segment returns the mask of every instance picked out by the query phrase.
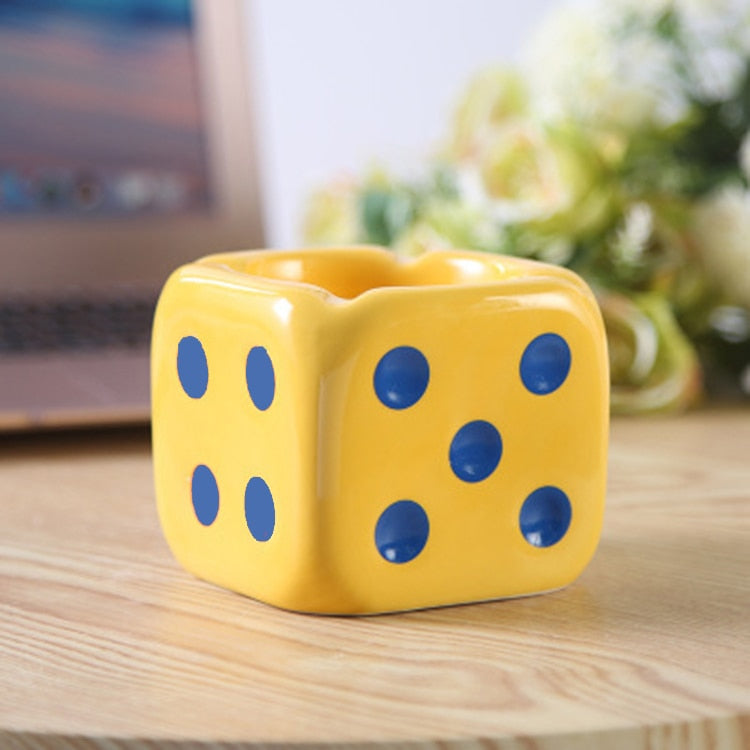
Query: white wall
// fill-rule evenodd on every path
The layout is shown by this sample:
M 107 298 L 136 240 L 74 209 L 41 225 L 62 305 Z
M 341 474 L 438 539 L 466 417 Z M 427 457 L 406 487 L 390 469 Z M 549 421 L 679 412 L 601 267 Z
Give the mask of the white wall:
M 289 0 L 251 0 L 248 16 L 251 63 L 254 73 L 259 122 L 260 159 L 268 246 L 294 246 L 299 240 L 299 223 L 308 192 L 340 174 L 359 174 L 377 160 L 405 175 L 418 167 L 444 134 L 456 99 L 473 73 L 496 62 L 518 60 L 531 30 L 555 0 Z

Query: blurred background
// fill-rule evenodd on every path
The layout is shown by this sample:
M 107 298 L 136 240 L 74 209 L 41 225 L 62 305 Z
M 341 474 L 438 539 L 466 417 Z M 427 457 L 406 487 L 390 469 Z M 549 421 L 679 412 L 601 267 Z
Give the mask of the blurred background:
M 0 429 L 87 419 L 92 393 L 112 418 L 148 416 L 148 328 L 158 291 L 170 269 L 199 255 L 230 249 L 364 242 L 387 245 L 406 257 L 448 246 L 518 255 L 571 267 L 590 283 L 599 299 L 609 334 L 613 412 L 634 413 L 687 410 L 707 401 L 746 402 L 750 386 L 750 0 L 528 0 L 522 4 L 489 0 L 404 0 L 398 3 L 333 0 L 0 0 L 0 374 L 9 385 L 0 396 Z M 106 353 L 105 380 L 93 386 L 94 364 L 86 360 L 85 377 L 67 360 Z M 60 406 L 50 394 L 63 383 L 74 403 Z M 127 384 L 133 385 L 123 407 L 110 408 Z
M 362 56 L 372 61 L 365 72 L 349 62 L 343 80 L 331 69 L 329 97 L 348 90 L 350 74 L 362 75 L 363 86 L 344 100 L 363 103 L 354 109 L 382 125 L 382 144 L 357 142 L 350 157 L 339 151 L 340 167 L 308 199 L 302 234 L 309 243 L 375 242 L 408 257 L 442 247 L 460 247 L 521 256 L 567 266 L 585 278 L 597 295 L 607 328 L 611 370 L 613 413 L 678 412 L 708 401 L 746 402 L 750 393 L 750 6 L 749 0 L 559 0 L 545 3 L 482 3 L 404 4 L 414 12 L 388 18 L 370 17 L 361 3 L 350 8 L 352 29 L 359 19 L 386 44 L 385 62 L 365 45 L 378 43 L 364 35 Z M 299 177 L 314 180 L 317 167 L 310 161 Z M 290 226 L 281 209 L 268 226 Z M 331 128 L 344 145 L 351 136 L 339 132 L 339 119 Z M 352 129 L 366 137 L 368 126 L 352 123 Z M 285 169 L 272 167 L 267 173 L 280 178 Z M 298 130 L 303 141 L 307 122 Z
M 351 176 L 375 164 L 385 165 L 403 174 L 419 172 L 445 136 L 449 120 L 469 80 L 480 71 L 499 63 L 519 63 L 534 31 L 559 0 L 530 0 L 520 3 L 491 0 L 407 0 L 394 4 L 352 0 L 320 0 L 312 4 L 290 0 L 249 0 L 248 32 L 252 45 L 249 51 L 258 93 L 259 134 L 267 237 L 271 246 L 292 247 L 302 241 L 302 219 L 311 192 L 333 178 Z

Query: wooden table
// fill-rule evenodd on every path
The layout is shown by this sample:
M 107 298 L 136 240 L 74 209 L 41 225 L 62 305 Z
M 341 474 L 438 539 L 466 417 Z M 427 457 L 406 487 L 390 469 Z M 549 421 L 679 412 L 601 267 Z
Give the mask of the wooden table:
M 0 748 L 204 747 L 204 743 L 321 743 L 432 744 L 436 747 L 561 748 L 659 748 L 750 748 L 750 410 L 700 412 L 677 418 L 614 420 L 608 507 L 601 547 L 585 574 L 568 589 L 540 597 L 370 618 L 314 617 L 283 612 L 195 580 L 176 565 L 162 540 L 155 514 L 147 433 L 64 434 L 0 439 Z

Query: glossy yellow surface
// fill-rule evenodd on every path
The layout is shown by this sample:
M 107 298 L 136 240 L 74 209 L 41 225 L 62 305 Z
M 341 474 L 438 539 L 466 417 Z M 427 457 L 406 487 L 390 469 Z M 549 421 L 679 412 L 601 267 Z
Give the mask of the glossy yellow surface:
M 166 284 L 157 309 L 152 346 L 153 448 L 158 509 L 165 536 L 178 561 L 199 577 L 281 607 L 320 613 L 373 613 L 523 595 L 559 588 L 574 580 L 592 557 L 600 535 L 604 507 L 608 428 L 608 380 L 605 335 L 595 300 L 581 279 L 566 270 L 529 261 L 471 252 L 438 251 L 407 262 L 378 247 L 244 252 L 207 257 L 177 270 Z M 402 347 L 419 350 L 430 372 L 414 403 L 393 407 L 378 390 L 378 367 L 385 354 Z M 541 394 L 524 383 L 522 360 L 531 341 L 550 335 L 566 342 L 571 359 L 559 385 Z M 454 438 L 464 425 L 491 424 L 501 441 L 500 458 L 469 440 L 468 453 L 481 475 L 467 478 L 454 465 Z M 569 501 L 570 524 L 551 506 L 536 538 L 520 521 L 525 500 L 539 489 L 552 487 Z M 185 339 L 199 340 L 208 370 L 204 392 L 189 394 L 182 382 L 178 353 Z M 273 372 L 272 397 L 256 405 L 248 382 L 248 353 L 262 349 Z M 201 521 L 196 504 L 196 467 L 207 467 L 215 481 L 219 510 Z M 395 545 L 384 544 L 379 525 L 391 506 L 405 500 L 421 509 L 426 524 L 413 526 L 402 514 L 384 533 Z M 252 533 L 257 496 L 250 491 L 250 517 L 246 512 L 246 492 L 262 483 L 267 490 L 260 526 Z M 563 534 L 542 546 L 546 521 Z

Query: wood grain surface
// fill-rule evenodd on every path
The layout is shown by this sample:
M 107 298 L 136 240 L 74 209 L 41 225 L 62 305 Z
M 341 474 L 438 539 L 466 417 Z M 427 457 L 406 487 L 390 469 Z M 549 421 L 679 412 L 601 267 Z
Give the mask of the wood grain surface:
M 368 618 L 316 617 L 283 612 L 194 579 L 175 564 L 161 536 L 155 512 L 147 434 L 135 431 L 5 437 L 0 442 L 0 748 L 196 748 L 304 744 L 522 748 L 750 748 L 750 411 L 715 410 L 673 418 L 617 420 L 613 421 L 607 516 L 599 551 L 581 578 L 567 589 L 538 597 Z

